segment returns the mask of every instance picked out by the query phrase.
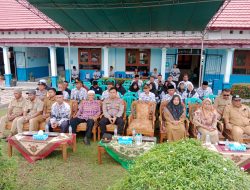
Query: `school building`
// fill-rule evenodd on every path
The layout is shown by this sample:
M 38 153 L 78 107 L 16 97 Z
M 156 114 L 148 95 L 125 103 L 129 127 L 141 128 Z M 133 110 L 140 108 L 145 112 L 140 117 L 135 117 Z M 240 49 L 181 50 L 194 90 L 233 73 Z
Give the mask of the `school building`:
M 131 73 L 136 67 L 140 70 L 148 69 L 151 73 L 155 67 L 166 78 L 173 64 L 177 64 L 182 73 L 189 73 L 191 80 L 197 83 L 207 79 L 212 85 L 215 92 L 222 88 L 229 87 L 235 83 L 250 83 L 250 2 L 242 0 L 220 1 L 188 1 L 182 4 L 173 1 L 171 5 L 164 4 L 160 7 L 155 7 L 155 4 L 151 5 L 145 4 L 144 7 L 150 6 L 150 14 L 140 5 L 128 4 L 129 9 L 124 10 L 119 4 L 109 4 L 105 5 L 117 8 L 115 13 L 113 9 L 101 9 L 96 7 L 97 5 L 74 4 L 66 3 L 38 3 L 32 0 L 6 1 L 0 0 L 0 44 L 2 53 L 0 59 L 0 72 L 5 78 L 6 86 L 10 86 L 12 77 L 20 81 L 28 81 L 32 77 L 38 78 L 51 77 L 52 86 L 56 86 L 59 75 L 64 75 L 66 80 L 70 81 L 70 71 L 74 65 L 80 70 L 82 81 L 96 69 L 101 69 L 104 77 L 108 76 L 109 66 L 114 66 L 115 76 L 121 78 L 131 77 Z M 54 4 L 61 9 L 55 9 Z M 143 23 L 146 18 L 149 22 Z M 138 12 L 132 12 L 135 8 Z M 208 5 L 210 9 L 206 10 Z

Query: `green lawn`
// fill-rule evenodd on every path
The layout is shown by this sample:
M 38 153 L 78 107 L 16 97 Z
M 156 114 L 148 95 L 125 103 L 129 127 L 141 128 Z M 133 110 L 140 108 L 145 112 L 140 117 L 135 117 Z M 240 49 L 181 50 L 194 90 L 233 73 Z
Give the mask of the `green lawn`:
M 126 170 L 124 169 L 110 157 L 107 155 L 103 155 L 103 164 L 98 166 L 97 157 L 97 143 L 92 143 L 91 146 L 85 146 L 80 135 L 77 140 L 77 153 L 72 153 L 71 149 L 68 150 L 69 156 L 67 163 L 63 161 L 61 152 L 57 151 L 54 152 L 49 156 L 43 160 L 38 161 L 34 164 L 31 164 L 26 161 L 19 152 L 14 149 L 13 157 L 17 160 L 18 164 L 18 189 L 27 190 L 35 189 L 38 190 L 53 190 L 60 189 L 72 190 L 70 189 L 81 190 L 87 189 L 90 190 L 102 190 L 107 188 L 126 174 Z M 3 148 L 3 154 L 7 157 L 7 143 L 1 140 L 0 144 Z M 2 115 L 7 111 L 3 110 L 0 110 L 0 115 Z

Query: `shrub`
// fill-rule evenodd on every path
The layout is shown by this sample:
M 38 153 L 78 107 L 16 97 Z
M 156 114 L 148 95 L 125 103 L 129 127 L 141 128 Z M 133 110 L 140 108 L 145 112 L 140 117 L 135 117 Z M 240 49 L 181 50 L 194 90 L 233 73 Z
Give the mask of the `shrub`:
M 246 99 L 250 99 L 250 84 L 234 84 L 232 87 L 232 94 L 237 94 L 241 96 L 241 98 Z
M 201 146 L 200 142 L 193 139 L 185 140 L 173 143 L 166 143 L 160 144 L 142 156 L 137 158 L 134 165 L 129 170 L 129 172 L 125 178 L 109 189 L 122 190 L 130 190 L 128 189 L 145 190 L 161 189 L 168 190 L 220 190 L 224 189 L 237 190 L 249 190 L 250 186 L 250 180 L 249 176 L 238 168 L 231 160 L 225 159 L 220 155 Z
M 16 189 L 17 171 L 17 164 L 15 160 L 13 159 L 4 158 L 2 154 L 2 151 L 0 146 L 0 190 L 9 190 Z

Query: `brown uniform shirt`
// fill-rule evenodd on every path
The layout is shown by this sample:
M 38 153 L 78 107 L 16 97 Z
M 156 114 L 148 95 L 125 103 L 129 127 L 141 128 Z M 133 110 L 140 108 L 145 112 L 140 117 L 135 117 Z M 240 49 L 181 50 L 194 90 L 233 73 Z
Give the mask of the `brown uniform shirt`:
M 112 99 L 108 98 L 106 98 L 103 103 L 103 113 L 106 118 L 111 117 L 109 116 L 121 117 L 123 115 L 124 109 L 123 100 L 119 98 Z
M 30 116 L 38 112 L 43 111 L 43 108 L 44 104 L 40 99 L 36 97 L 34 101 L 32 103 L 29 99 L 27 102 L 24 108 L 24 111 L 26 111 L 28 116 Z
M 228 120 L 230 125 L 236 126 L 243 127 L 250 126 L 250 108 L 248 106 L 244 105 L 243 105 L 239 108 L 236 107 L 232 105 L 227 105 L 224 111 L 223 117 L 227 122 Z
M 231 105 L 232 97 L 231 95 L 228 100 L 225 100 L 222 96 L 221 94 L 220 96 L 218 96 L 215 100 L 214 104 L 214 108 L 220 112 L 221 113 L 223 113 L 225 108 L 227 105 Z
M 43 110 L 45 114 L 50 114 L 51 112 L 51 110 L 52 104 L 56 102 L 55 97 L 51 98 L 47 97 L 48 98 L 45 98 L 44 102 L 44 106 Z
M 42 100 L 43 101 L 47 96 L 47 90 L 42 90 L 44 91 L 37 90 L 36 92 L 36 96 Z
M 27 101 L 25 98 L 21 97 L 21 98 L 17 100 L 17 99 L 14 98 L 10 103 L 8 107 L 9 110 L 11 110 L 11 112 L 9 112 L 15 115 L 21 115 L 19 114 L 23 113 L 23 109 Z

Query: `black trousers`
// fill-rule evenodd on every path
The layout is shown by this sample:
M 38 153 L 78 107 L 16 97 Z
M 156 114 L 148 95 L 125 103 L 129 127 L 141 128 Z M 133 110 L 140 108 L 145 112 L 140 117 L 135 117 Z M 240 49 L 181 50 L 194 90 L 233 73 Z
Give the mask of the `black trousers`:
M 93 126 L 94 126 L 94 120 L 92 119 L 85 120 L 85 119 L 76 118 L 72 118 L 70 121 L 70 122 L 72 129 L 72 133 L 76 133 L 77 125 L 81 123 L 85 123 L 85 122 L 87 123 L 86 136 L 87 138 L 91 138 Z
M 67 120 L 68 121 L 63 121 L 59 127 L 60 127 L 60 132 L 63 133 L 67 133 L 68 131 L 69 125 L 69 121 Z M 49 130 L 51 132 L 53 132 L 53 127 L 52 129 L 51 124 L 52 123 L 48 122 Z
M 99 123 L 101 131 L 101 135 L 102 137 L 105 132 L 106 134 L 106 125 L 110 124 L 110 122 L 108 118 L 104 117 L 100 120 L 100 122 Z M 118 127 L 118 129 L 117 130 L 119 135 L 122 135 L 124 126 L 124 122 L 122 117 L 117 117 L 115 123 Z

